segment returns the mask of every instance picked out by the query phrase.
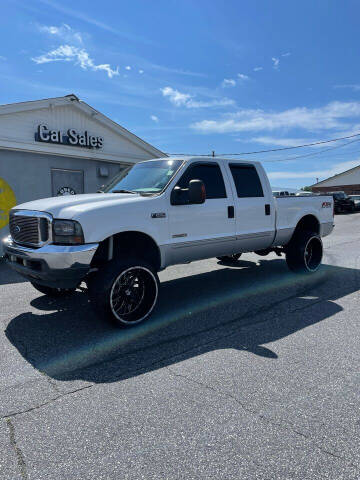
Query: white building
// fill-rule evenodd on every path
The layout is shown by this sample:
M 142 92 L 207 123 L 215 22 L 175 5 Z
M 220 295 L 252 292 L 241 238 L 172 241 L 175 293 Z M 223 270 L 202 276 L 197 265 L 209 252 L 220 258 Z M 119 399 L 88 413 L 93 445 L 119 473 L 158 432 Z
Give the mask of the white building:
M 346 171 L 319 182 L 311 186 L 313 192 L 318 192 L 323 193 L 333 191 L 343 191 L 349 195 L 354 194 L 360 194 L 360 165 Z
M 10 208 L 17 204 L 40 198 L 68 194 L 96 192 L 101 185 L 108 183 L 111 178 L 122 169 L 138 161 L 166 156 L 165 154 L 122 127 L 72 94 L 67 96 L 5 105 L 0 105 L 0 239 L 8 234 L 8 215 Z

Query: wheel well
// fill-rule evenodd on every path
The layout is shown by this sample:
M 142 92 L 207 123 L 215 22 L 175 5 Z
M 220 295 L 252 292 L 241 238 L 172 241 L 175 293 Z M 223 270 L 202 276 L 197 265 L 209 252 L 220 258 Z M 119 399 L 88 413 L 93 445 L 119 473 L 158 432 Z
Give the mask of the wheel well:
M 116 234 L 106 239 L 101 242 L 92 261 L 92 266 L 96 267 L 102 265 L 113 258 L 118 257 L 122 255 L 139 257 L 151 264 L 152 264 L 157 271 L 160 269 L 161 263 L 161 258 L 160 251 L 155 241 L 148 235 L 144 233 L 135 231 L 129 231 Z
M 319 234 L 320 232 L 320 224 L 317 218 L 313 215 L 307 215 L 303 217 L 302 217 L 298 223 L 293 234 L 293 238 L 299 234 L 301 232 L 306 231 L 310 231 Z

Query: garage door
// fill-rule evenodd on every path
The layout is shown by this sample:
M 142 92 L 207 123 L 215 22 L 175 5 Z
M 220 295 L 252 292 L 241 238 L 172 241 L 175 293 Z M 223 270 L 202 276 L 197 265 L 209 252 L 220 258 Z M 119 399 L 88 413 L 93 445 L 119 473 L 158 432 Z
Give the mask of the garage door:
M 68 195 L 72 195 L 84 193 L 84 172 L 81 170 L 53 169 L 51 169 L 52 187 L 52 195 L 55 196 Z

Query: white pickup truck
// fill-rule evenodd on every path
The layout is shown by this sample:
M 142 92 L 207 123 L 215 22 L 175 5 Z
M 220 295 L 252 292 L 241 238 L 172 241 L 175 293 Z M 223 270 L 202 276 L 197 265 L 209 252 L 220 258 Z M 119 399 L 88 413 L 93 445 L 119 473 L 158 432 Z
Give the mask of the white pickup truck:
M 10 266 L 26 278 L 42 293 L 53 296 L 68 294 L 85 281 L 93 304 L 99 313 L 116 321 L 118 325 L 129 326 L 139 323 L 151 314 L 158 300 L 159 282 L 157 272 L 169 266 L 214 257 L 226 263 L 236 261 L 242 252 L 253 252 L 264 255 L 274 251 L 280 255 L 284 252 L 289 268 L 296 272 L 310 273 L 316 271 L 321 263 L 323 250 L 321 238 L 331 233 L 333 228 L 333 196 L 294 197 L 274 198 L 266 173 L 259 162 L 206 157 L 167 158 L 140 162 L 119 175 L 102 191 L 97 193 L 44 199 L 19 205 L 10 212 L 10 236 L 4 240 L 5 256 Z

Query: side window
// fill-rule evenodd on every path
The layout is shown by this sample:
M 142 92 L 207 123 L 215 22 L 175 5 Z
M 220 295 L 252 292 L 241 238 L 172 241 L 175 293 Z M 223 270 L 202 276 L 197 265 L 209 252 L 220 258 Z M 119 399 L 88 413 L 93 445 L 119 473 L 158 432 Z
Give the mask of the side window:
M 244 165 L 230 164 L 230 169 L 233 177 L 237 192 L 238 198 L 257 197 L 263 197 L 264 195 L 261 182 L 255 167 L 251 165 Z
M 179 181 L 178 184 L 181 188 L 187 188 L 189 184 L 190 180 L 197 179 L 203 181 L 205 186 L 207 199 L 226 198 L 226 191 L 222 174 L 219 165 L 215 164 L 196 164 L 188 168 Z

